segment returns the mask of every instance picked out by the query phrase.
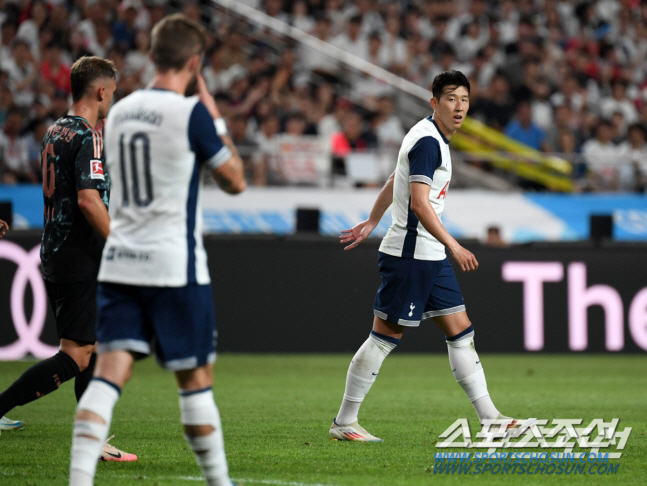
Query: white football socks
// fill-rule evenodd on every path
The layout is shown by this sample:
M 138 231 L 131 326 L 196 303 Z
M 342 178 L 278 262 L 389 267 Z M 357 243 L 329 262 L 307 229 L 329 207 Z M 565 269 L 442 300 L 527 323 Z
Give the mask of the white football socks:
M 202 436 L 184 436 L 195 455 L 196 460 L 202 471 L 209 486 L 228 486 L 232 484 L 228 474 L 228 468 L 225 451 L 220 415 L 214 400 L 212 389 L 211 387 L 201 390 L 193 391 L 181 390 L 179 399 L 182 425 L 210 425 L 214 429 L 212 433 Z
M 362 345 L 354 356 L 348 370 L 345 391 L 341 407 L 335 421 L 339 425 L 347 425 L 358 421 L 358 414 L 361 404 L 374 382 L 384 359 L 398 344 L 400 340 L 372 331 L 369 337 Z
M 101 417 L 105 423 L 88 420 L 75 420 L 74 425 L 70 471 L 70 486 L 89 486 L 93 484 L 97 463 L 109 431 L 113 409 L 119 397 L 120 389 L 115 385 L 96 378 L 91 381 L 77 406 L 77 410 L 87 410 Z
M 487 419 L 495 419 L 501 416 L 490 398 L 484 373 L 480 360 L 474 346 L 474 334 L 473 327 L 471 326 L 455 337 L 447 339 L 449 358 L 451 368 L 456 380 L 466 393 L 477 413 L 480 421 Z

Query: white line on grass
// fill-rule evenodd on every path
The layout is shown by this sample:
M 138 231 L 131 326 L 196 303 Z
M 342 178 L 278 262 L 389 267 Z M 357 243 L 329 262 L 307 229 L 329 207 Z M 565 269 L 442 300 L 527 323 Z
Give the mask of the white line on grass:
M 262 484 L 282 486 L 334 486 L 320 483 L 305 483 L 293 481 L 288 481 L 269 479 L 235 478 L 232 478 L 233 481 L 245 484 Z M 113 475 L 110 477 L 125 479 L 140 479 L 171 480 L 196 481 L 204 481 L 204 478 L 200 476 L 161 476 L 149 477 L 142 475 Z

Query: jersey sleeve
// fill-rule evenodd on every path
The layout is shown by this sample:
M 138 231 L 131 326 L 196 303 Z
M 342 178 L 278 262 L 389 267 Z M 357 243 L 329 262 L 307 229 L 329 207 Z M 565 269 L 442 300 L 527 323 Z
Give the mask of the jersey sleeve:
M 189 124 L 189 139 L 190 145 L 200 163 L 206 163 L 210 169 L 214 169 L 223 164 L 232 157 L 232 153 L 228 147 L 224 145 L 222 141 L 216 132 L 214 121 L 204 104 L 198 100 L 195 106 L 190 117 Z
M 432 185 L 433 175 L 436 169 L 441 165 L 440 148 L 439 142 L 435 138 L 430 136 L 426 136 L 419 139 L 409 151 L 408 156 L 410 169 L 409 178 L 409 182 L 420 182 Z
M 103 190 L 106 189 L 106 180 L 104 172 L 103 141 L 101 135 L 97 132 L 93 130 L 86 130 L 81 136 L 80 147 L 77 153 L 74 163 L 74 173 L 76 190 L 89 189 Z

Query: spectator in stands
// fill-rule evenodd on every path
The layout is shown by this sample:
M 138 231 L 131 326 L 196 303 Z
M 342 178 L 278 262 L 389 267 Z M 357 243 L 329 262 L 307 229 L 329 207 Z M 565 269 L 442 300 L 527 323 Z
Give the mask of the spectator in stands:
M 298 50 L 298 56 L 299 64 L 303 69 L 320 73 L 326 77 L 330 77 L 336 72 L 337 68 L 336 62 L 333 61 L 330 56 L 317 50 L 312 49 L 302 44 Z M 321 13 L 316 16 L 314 28 L 310 33 L 319 40 L 326 42 L 331 43 L 332 39 L 332 22 L 329 16 L 325 13 Z
M 627 85 L 626 81 L 619 79 L 613 81 L 611 88 L 612 89 L 611 96 L 602 98 L 600 102 L 600 112 L 603 118 L 610 119 L 614 112 L 620 112 L 623 116 L 627 123 L 631 124 L 636 122 L 638 118 L 638 114 L 634 104 L 626 97 L 626 91 Z
M 335 133 L 331 140 L 332 154 L 339 156 L 344 156 L 353 151 L 357 151 L 361 152 L 377 146 L 377 140 L 372 133 L 363 131 L 363 120 L 360 114 L 356 111 L 350 111 L 344 118 L 342 125 L 342 131 Z
M 26 15 L 27 19 L 22 22 L 19 27 L 17 32 L 16 37 L 24 40 L 28 43 L 32 56 L 35 60 L 39 60 L 40 55 L 39 42 L 39 32 L 44 29 L 49 19 L 47 4 L 42 0 L 36 0 L 28 3 Z
M 410 4 L 406 10 L 403 25 L 403 34 L 405 38 L 409 38 L 412 35 L 420 36 L 428 40 L 430 40 L 433 36 L 434 31 L 429 19 L 422 15 L 421 10 L 416 6 Z
M 0 84 L 0 128 L 4 126 L 7 116 L 9 109 L 14 106 L 13 95 L 9 87 L 5 84 Z
M 618 168 L 620 160 L 620 152 L 617 146 L 611 141 L 613 133 L 613 127 L 610 122 L 606 120 L 602 120 L 598 125 L 595 134 L 595 138 L 588 139 L 582 146 L 582 153 L 591 175 L 591 186 L 593 190 L 605 190 L 616 189 L 618 184 Z
M 108 37 L 112 39 L 111 32 L 106 22 L 106 14 L 103 8 L 102 3 L 98 2 L 85 2 L 85 7 L 83 13 L 84 18 L 76 25 L 77 29 L 82 35 L 87 48 L 96 56 L 103 57 L 107 54 L 107 50 L 99 40 L 99 25 L 103 24 L 104 28 L 107 28 Z
M 38 70 L 34 59 L 27 41 L 17 37 L 12 42 L 11 52 L 13 56 L 5 62 L 0 68 L 8 74 L 9 80 L 9 85 L 13 95 L 13 100 L 17 105 L 26 109 L 30 109 L 35 97 L 35 88 L 38 75 Z
M 543 78 L 538 78 L 531 88 L 533 97 L 531 104 L 532 115 L 532 119 L 535 124 L 545 131 L 553 125 L 554 119 L 553 107 L 549 99 L 551 92 L 551 87 L 547 80 Z
M 217 39 L 214 44 L 206 56 L 208 64 L 202 69 L 202 74 L 208 89 L 210 93 L 214 94 L 217 92 L 225 91 L 229 86 L 230 80 L 227 74 L 228 70 L 226 67 L 225 52 L 225 45 Z
M 3 131 L 0 132 L 0 152 L 4 168 L 3 183 L 14 184 L 20 182 L 38 182 L 37 174 L 30 165 L 28 144 L 26 138 L 21 135 L 24 124 L 24 117 L 22 112 L 18 107 L 14 106 L 8 111 Z
M 620 189 L 627 190 L 633 192 L 645 192 L 645 181 L 647 177 L 647 137 L 645 127 L 637 122 L 629 126 L 627 131 L 628 135 L 627 140 L 621 143 L 618 148 L 619 155 L 622 160 L 619 174 Z
M 384 50 L 388 59 L 387 64 L 391 71 L 398 74 L 402 73 L 406 69 L 407 48 L 405 40 L 400 36 L 401 26 L 401 22 L 398 16 L 390 16 L 386 18 L 385 29 L 382 40 Z
M 368 45 L 366 36 L 361 33 L 362 17 L 359 15 L 355 15 L 349 19 L 346 29 L 343 33 L 339 34 L 333 38 L 330 42 L 332 45 L 348 53 L 365 60 L 368 58 Z
M 246 66 L 248 58 L 248 54 L 246 49 L 248 41 L 242 31 L 240 30 L 238 25 L 231 25 L 227 34 L 223 40 L 225 44 L 225 65 L 227 68 L 235 64 L 239 64 L 241 66 Z
M 69 18 L 69 14 L 67 8 L 61 3 L 52 6 L 49 15 L 49 21 L 47 25 L 47 29 L 51 34 L 52 36 L 50 40 L 55 40 L 63 47 L 69 42 L 69 29 L 70 25 Z
M 389 94 L 385 94 L 379 97 L 377 108 L 377 112 L 373 118 L 371 123 L 373 131 L 377 137 L 378 145 L 381 148 L 398 150 L 404 136 L 406 135 L 399 117 L 395 115 L 395 100 L 393 96 Z
M 11 44 L 16 35 L 17 28 L 15 23 L 8 19 L 5 19 L 0 29 L 0 65 L 2 65 L 9 61 L 11 57 Z
M 70 31 L 68 46 L 68 53 L 70 60 L 72 64 L 77 60 L 82 57 L 88 56 L 92 56 L 94 54 L 86 48 L 86 42 L 82 33 L 76 28 L 72 28 Z
M 486 46 L 490 39 L 489 26 L 489 21 L 481 25 L 477 20 L 473 20 L 464 27 L 464 33 L 456 40 L 458 59 L 463 62 L 468 62 L 473 60 L 473 59 L 480 50 Z
M 502 238 L 501 232 L 499 226 L 493 225 L 488 226 L 486 233 L 486 238 L 484 244 L 491 247 L 498 248 L 504 248 L 509 246 L 507 242 Z
M 536 125 L 532 120 L 532 116 L 531 105 L 529 101 L 523 101 L 518 104 L 516 112 L 516 117 L 505 127 L 505 134 L 512 138 L 533 148 L 540 150 L 545 136 L 543 130 Z
M 573 73 L 569 72 L 566 77 L 559 86 L 559 90 L 551 96 L 551 101 L 554 106 L 562 105 L 565 102 L 569 102 L 574 111 L 578 113 L 585 109 L 585 97 L 582 89 L 576 77 Z
M 305 115 L 301 112 L 291 112 L 287 117 L 285 123 L 285 134 L 293 136 L 303 136 L 306 130 L 307 124 L 307 120 Z
M 293 2 L 291 15 L 289 23 L 296 28 L 301 30 L 305 32 L 309 32 L 315 27 L 315 23 L 312 17 L 308 15 L 308 3 L 304 0 L 297 0 Z
M 324 145 L 332 147 L 331 139 L 334 134 L 341 131 L 343 121 L 347 115 L 351 112 L 352 104 L 347 98 L 339 98 L 335 101 L 333 111 L 321 119 L 318 124 L 317 131 Z
M 373 64 L 382 68 L 387 69 L 390 67 L 390 58 L 386 49 L 383 48 L 381 32 L 375 31 L 368 35 L 368 49 L 367 60 Z
M 239 153 L 243 163 L 246 181 L 250 184 L 255 184 L 257 177 L 257 163 L 258 159 L 257 155 L 258 143 L 249 137 L 247 131 L 248 121 L 246 116 L 242 114 L 238 114 L 230 117 L 228 125 L 230 136 Z
M 149 52 L 150 44 L 150 35 L 148 31 L 144 30 L 138 30 L 135 36 L 135 49 L 130 50 L 125 57 L 125 63 L 124 70 L 129 73 L 137 75 L 139 85 L 147 85 L 153 77 L 154 71 L 154 66 L 151 60 Z
M 277 137 L 280 127 L 278 116 L 273 112 L 267 115 L 261 120 L 259 133 L 257 135 L 258 153 L 259 159 L 256 171 L 254 175 L 254 184 L 262 186 L 274 184 L 282 179 L 277 162 L 278 142 Z
M 372 32 L 384 30 L 384 22 L 381 15 L 376 9 L 373 0 L 353 0 L 349 8 L 344 11 L 345 18 L 351 18 L 355 16 L 361 16 L 361 33 L 364 37 L 368 36 Z
M 142 8 L 142 4 L 140 0 L 124 0 L 118 7 L 119 20 L 115 22 L 112 28 L 112 36 L 114 40 L 114 45 L 122 51 L 126 51 L 134 47 L 135 37 L 137 30 L 135 23 L 138 16 L 138 11 Z
M 501 130 L 508 124 L 512 115 L 514 108 L 510 94 L 510 84 L 503 73 L 497 72 L 493 78 L 487 91 L 488 96 L 480 99 L 471 107 L 471 115 L 482 120 L 486 124 L 496 129 Z
M 367 150 L 377 148 L 377 139 L 371 131 L 364 131 L 363 120 L 360 114 L 356 111 L 350 111 L 344 118 L 342 124 L 342 131 L 333 134 L 331 141 L 331 150 L 333 157 L 332 170 L 333 175 L 345 175 L 346 171 L 344 157 L 352 152 L 364 152 Z
M 42 79 L 53 84 L 56 90 L 62 91 L 67 94 L 71 94 L 70 79 L 70 66 L 63 61 L 62 56 L 64 47 L 60 40 L 55 39 L 50 41 L 43 55 L 40 72 Z
M 578 119 L 571 108 L 570 103 L 566 102 L 555 108 L 554 117 L 551 124 L 546 131 L 545 134 L 543 150 L 547 152 L 563 152 L 560 148 L 560 137 L 563 132 L 570 132 L 573 136 L 574 144 L 573 152 L 581 145 L 581 132 L 580 134 Z
M 286 23 L 289 23 L 290 17 L 283 9 L 283 0 L 263 0 L 263 6 L 266 14 L 271 17 L 279 20 Z
M 577 146 L 577 141 L 574 133 L 566 128 L 558 132 L 556 151 L 558 156 L 570 162 L 573 169 L 571 175 L 575 183 L 575 192 L 591 191 L 590 182 L 588 179 L 587 164 L 581 153 L 576 152 Z
M 625 120 L 623 113 L 619 111 L 615 111 L 611 116 L 610 121 L 612 125 L 613 129 L 612 142 L 617 145 L 626 139 L 628 126 Z

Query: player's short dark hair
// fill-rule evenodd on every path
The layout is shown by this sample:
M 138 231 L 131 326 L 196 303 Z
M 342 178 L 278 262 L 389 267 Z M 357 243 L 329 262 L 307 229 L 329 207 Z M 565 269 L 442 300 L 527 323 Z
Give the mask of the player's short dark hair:
M 95 56 L 85 56 L 80 58 L 72 65 L 70 73 L 70 80 L 73 102 L 79 101 L 87 92 L 90 85 L 97 79 L 104 78 L 116 79 L 117 70 L 113 61 Z
M 466 76 L 462 72 L 454 70 L 446 71 L 436 76 L 433 81 L 432 86 L 432 91 L 433 95 L 436 99 L 440 99 L 441 95 L 444 93 L 446 88 L 452 86 L 455 88 L 462 86 L 466 88 L 469 94 L 470 90 L 470 83 Z
M 192 56 L 204 53 L 206 48 L 206 36 L 205 29 L 198 23 L 181 14 L 174 14 L 164 18 L 155 25 L 152 31 L 151 42 L 152 59 L 158 71 L 165 72 L 171 70 L 180 71 Z

